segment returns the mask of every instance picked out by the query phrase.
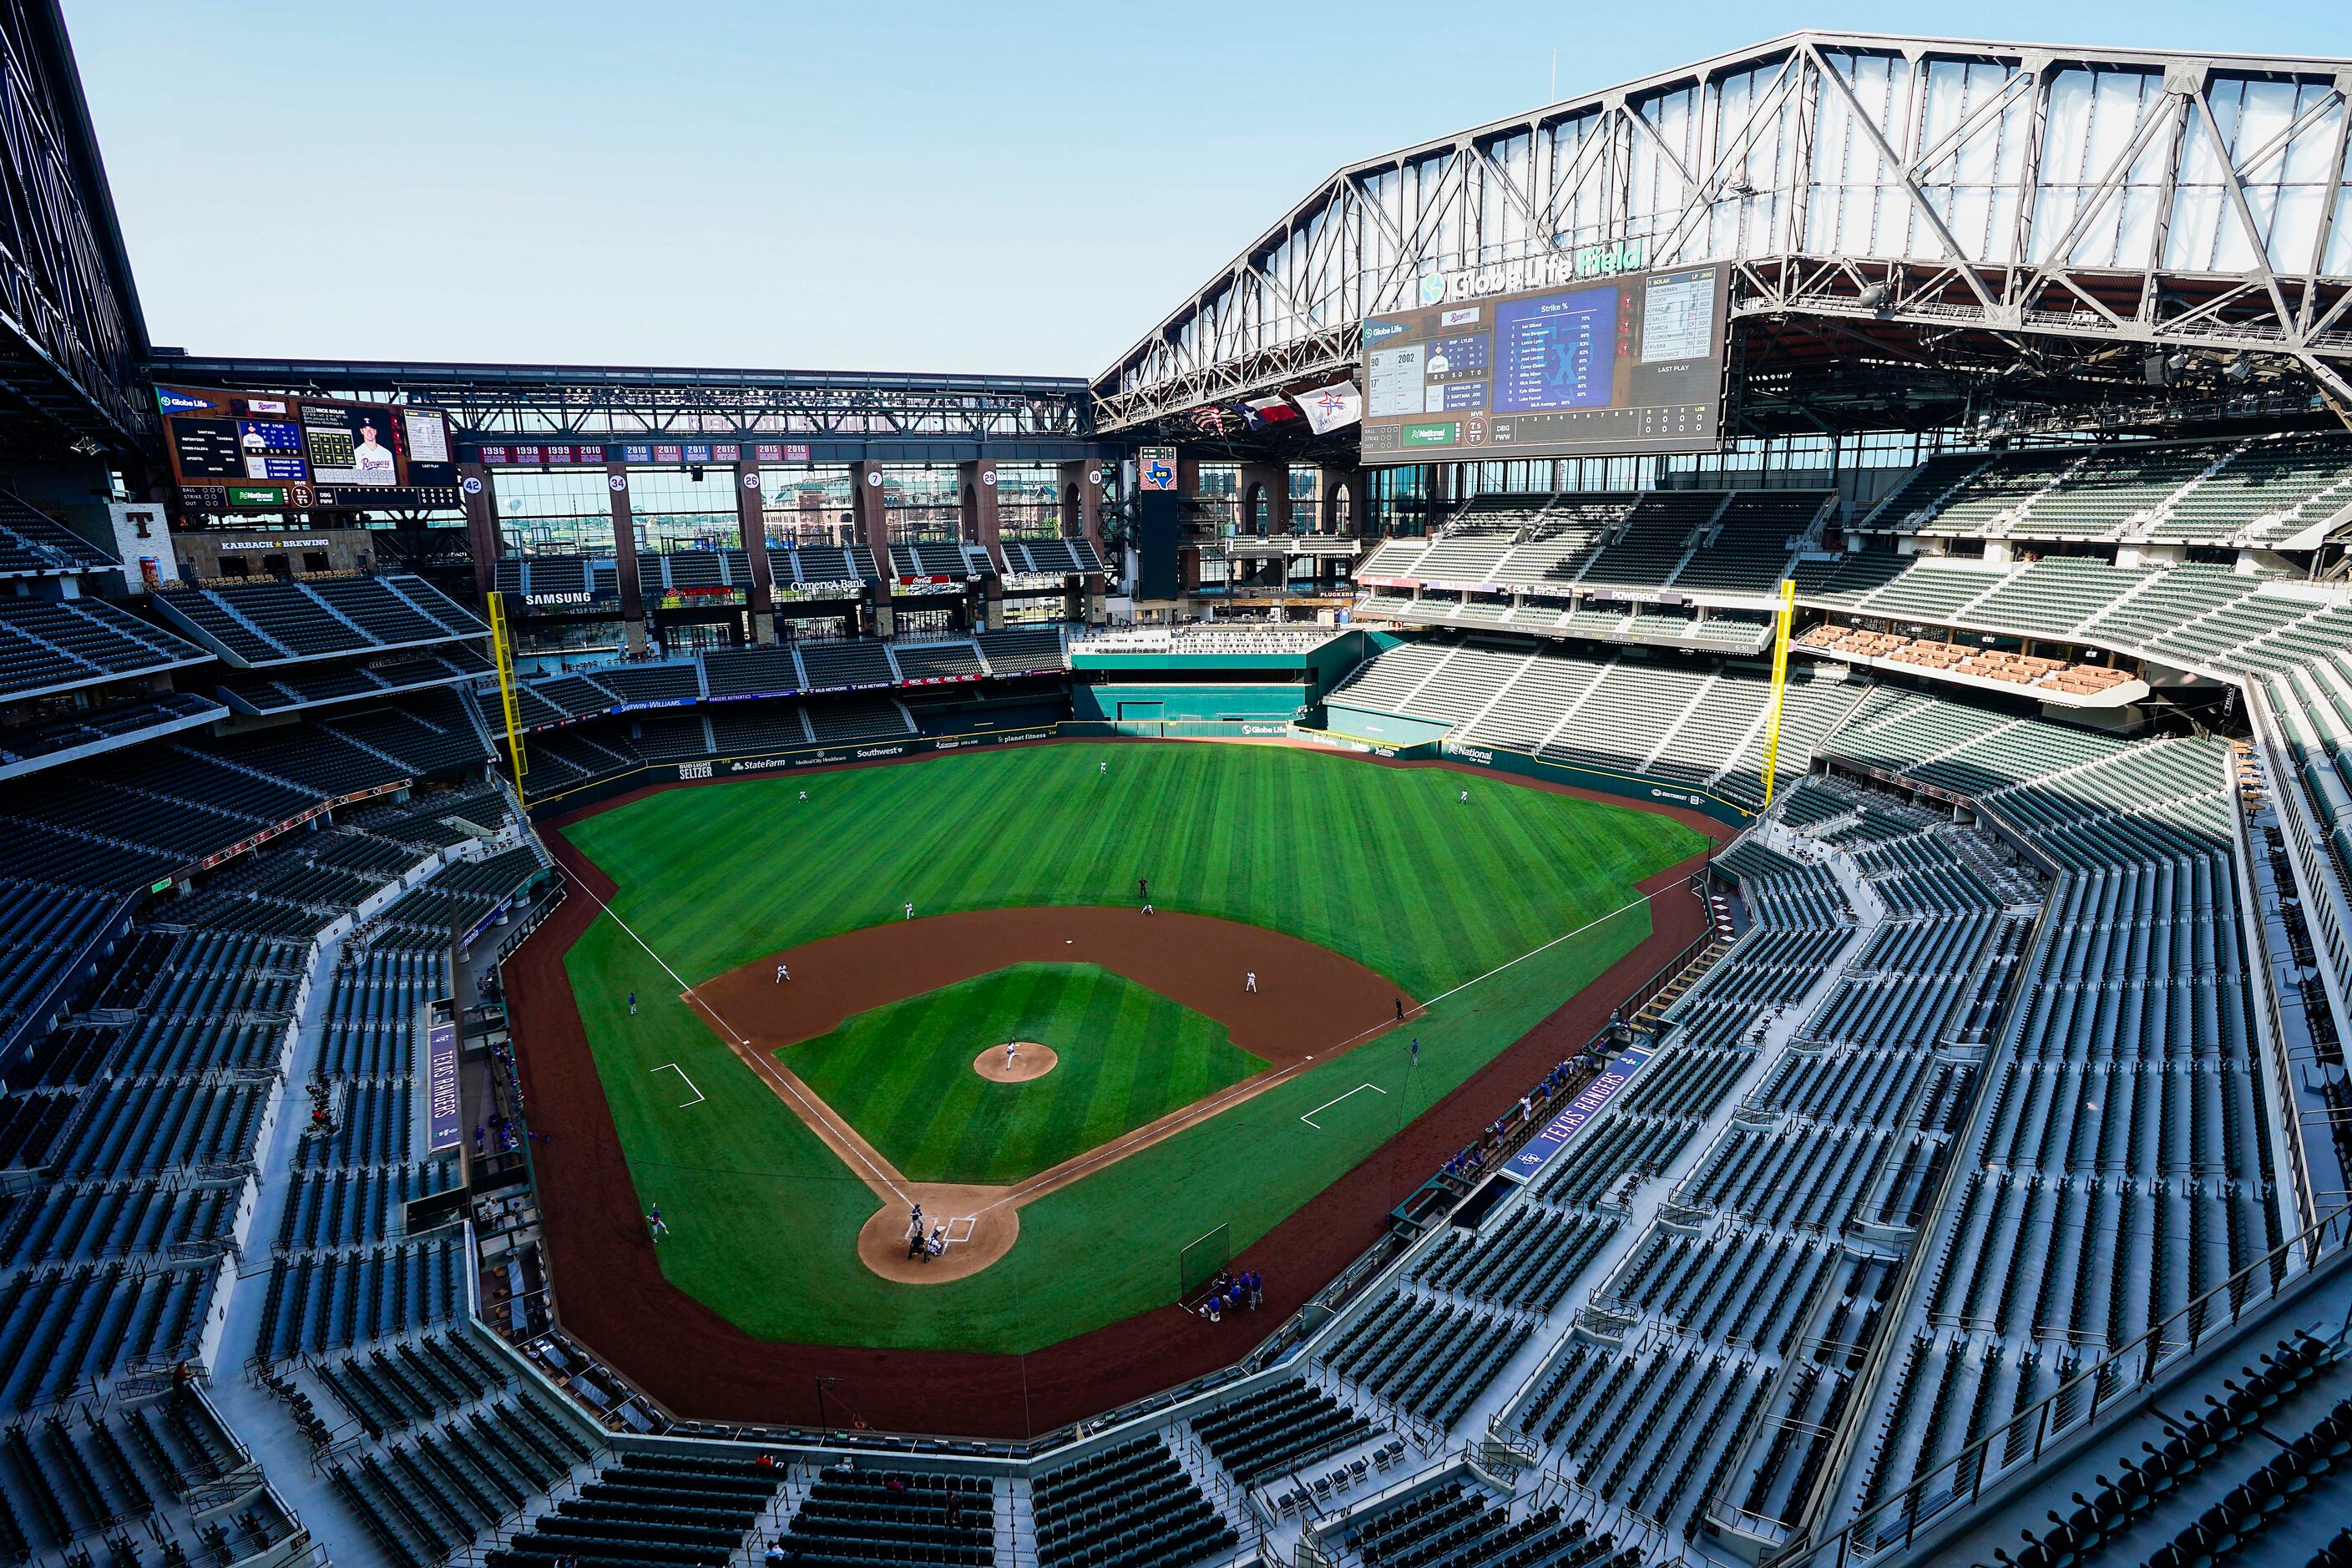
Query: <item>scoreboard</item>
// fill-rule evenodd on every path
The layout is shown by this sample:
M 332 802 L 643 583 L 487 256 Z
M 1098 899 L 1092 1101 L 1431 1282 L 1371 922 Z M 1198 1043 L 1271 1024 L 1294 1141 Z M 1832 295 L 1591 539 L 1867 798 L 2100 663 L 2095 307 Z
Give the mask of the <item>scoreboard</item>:
M 449 508 L 461 504 L 448 427 L 439 410 L 212 389 L 158 386 L 157 394 L 173 473 L 189 510 L 205 511 L 270 510 L 398 510 Z
M 1722 444 L 1728 279 L 1725 267 L 1708 266 L 1625 274 L 1584 284 L 1466 299 L 1440 298 L 1421 308 L 1369 317 L 1363 321 L 1365 406 L 1360 449 L 1367 464 L 1716 451 Z

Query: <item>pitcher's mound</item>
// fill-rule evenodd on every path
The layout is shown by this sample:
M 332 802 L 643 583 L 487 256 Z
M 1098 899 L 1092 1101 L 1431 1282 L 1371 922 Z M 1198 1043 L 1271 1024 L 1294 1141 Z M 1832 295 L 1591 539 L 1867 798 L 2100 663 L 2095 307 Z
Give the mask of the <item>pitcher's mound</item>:
M 908 1257 L 907 1208 L 895 1203 L 874 1213 L 860 1229 L 857 1245 L 860 1258 L 872 1272 L 894 1282 L 908 1284 L 944 1283 L 973 1275 L 1003 1258 L 1012 1248 L 1020 1230 L 1017 1211 L 1005 1198 L 1007 1188 L 922 1184 L 910 1187 L 909 1199 L 922 1203 L 927 1228 L 945 1222 L 944 1248 L 940 1257 L 918 1258 Z
M 982 1052 L 973 1061 L 974 1070 L 986 1080 L 1001 1083 L 1020 1083 L 1034 1080 L 1053 1070 L 1058 1064 L 1058 1055 L 1049 1047 L 1038 1043 L 1023 1041 L 1014 1043 L 1013 1058 L 1008 1066 L 1006 1048 L 1001 1046 L 992 1047 Z

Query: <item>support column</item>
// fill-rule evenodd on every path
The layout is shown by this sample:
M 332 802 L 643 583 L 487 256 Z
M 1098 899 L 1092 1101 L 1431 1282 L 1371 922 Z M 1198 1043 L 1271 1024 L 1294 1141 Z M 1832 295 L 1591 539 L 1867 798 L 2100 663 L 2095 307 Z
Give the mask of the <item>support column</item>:
M 751 630 L 755 644 L 764 647 L 776 641 L 772 606 L 772 570 L 765 549 L 763 479 L 756 462 L 747 460 L 736 465 L 736 492 L 740 535 L 748 561 L 751 578 L 748 599 Z
M 648 645 L 625 464 L 609 462 L 606 466 L 610 510 L 614 534 L 616 569 L 627 652 L 633 656 L 644 654 Z
M 864 550 L 879 581 L 873 593 L 873 635 L 887 637 L 893 634 L 892 585 L 896 574 L 890 557 L 881 464 L 860 460 L 851 465 L 856 543 Z
M 1191 508 L 1198 503 L 1201 492 L 1201 460 L 1198 454 L 1180 447 L 1178 457 L 1178 492 L 1181 506 L 1191 521 Z M 1201 584 L 1200 548 L 1197 542 L 1179 532 L 1178 590 L 1180 595 L 1196 595 Z
M 960 461 L 957 466 L 961 534 L 965 542 L 984 547 L 990 562 L 990 573 L 982 580 L 979 619 L 981 629 L 996 630 L 1003 626 L 1003 556 L 1001 536 L 1001 511 L 994 459 Z
M 1103 552 L 1102 511 L 1104 460 L 1098 459 L 1063 462 L 1060 466 L 1060 482 L 1064 499 L 1062 510 L 1062 531 L 1066 536 L 1085 538 L 1094 545 L 1098 555 Z M 1070 503 L 1075 497 L 1075 509 Z
M 1250 500 L 1253 489 L 1263 489 L 1266 505 L 1266 530 L 1270 535 L 1289 532 L 1291 514 L 1288 469 L 1286 463 L 1263 462 L 1244 462 L 1240 468 L 1236 489 L 1241 505 L 1239 526 L 1245 533 L 1255 527 Z
M 960 521 L 963 540 L 986 547 L 992 561 L 1002 563 L 1001 514 L 997 485 L 997 466 L 993 459 L 959 461 L 957 468 L 960 500 Z
M 1108 564 L 1102 531 L 1102 463 L 1097 460 L 1064 461 L 1059 467 L 1061 531 L 1066 537 L 1084 539 L 1092 545 L 1096 557 Z M 1105 620 L 1106 573 L 1087 573 L 1080 587 L 1081 600 L 1069 618 L 1097 625 Z
M 466 521 L 468 550 L 478 593 L 485 596 L 494 589 L 496 561 L 504 553 L 496 509 L 496 493 L 490 469 L 478 461 L 458 464 L 459 481 Z
M 1362 468 L 1343 468 L 1326 465 L 1318 466 L 1318 485 L 1323 509 L 1322 526 L 1326 531 L 1340 532 L 1350 538 L 1366 538 L 1368 529 L 1367 473 Z M 1337 499 L 1343 491 L 1348 500 L 1345 528 L 1334 526 Z

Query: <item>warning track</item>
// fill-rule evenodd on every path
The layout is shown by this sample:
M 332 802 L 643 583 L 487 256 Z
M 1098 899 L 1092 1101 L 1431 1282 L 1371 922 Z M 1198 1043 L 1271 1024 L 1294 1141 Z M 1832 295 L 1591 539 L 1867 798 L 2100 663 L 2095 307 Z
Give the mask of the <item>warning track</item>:
M 682 1419 L 815 1426 L 819 1418 L 814 1378 L 838 1377 L 865 1420 L 880 1429 L 991 1437 L 1028 1437 L 1228 1364 L 1244 1346 L 1234 1334 L 1170 1305 L 1022 1356 L 781 1343 L 754 1338 L 667 1280 L 649 1238 L 564 967 L 564 954 L 600 913 L 596 900 L 573 894 L 506 964 L 517 1048 L 535 1128 L 555 1134 L 534 1156 L 547 1247 L 563 1328 Z M 1706 930 L 1709 915 L 1698 900 L 1671 893 L 1702 864 L 1697 857 L 1639 884 L 1652 893 L 1652 935 L 1513 1046 L 1233 1260 L 1265 1273 L 1268 1322 L 1278 1322 L 1379 1237 L 1391 1207 L 1558 1061 L 1604 1026 L 1616 1003 Z M 554 831 L 547 844 L 569 873 L 602 900 L 614 896 L 614 884 Z M 1721 843 L 1732 830 L 1692 810 L 1651 805 Z M 1450 763 L 1366 760 L 1366 765 L 1438 768 L 1492 780 L 1498 775 Z M 1620 798 L 1513 779 L 1515 787 L 1543 788 L 1622 806 Z M 908 765 L 899 759 L 855 766 Z

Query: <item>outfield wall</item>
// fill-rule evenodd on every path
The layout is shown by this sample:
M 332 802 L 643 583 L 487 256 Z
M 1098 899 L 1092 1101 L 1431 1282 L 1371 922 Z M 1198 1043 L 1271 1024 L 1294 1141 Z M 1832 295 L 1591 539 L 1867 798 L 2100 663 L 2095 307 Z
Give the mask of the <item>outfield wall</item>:
M 1441 751 L 1448 760 L 1472 763 L 1501 772 L 1621 797 L 1633 802 L 1664 804 L 1691 808 L 1736 828 L 1754 821 L 1756 809 L 1684 781 L 1660 779 L 1643 774 L 1561 764 L 1507 749 L 1467 746 L 1449 740 L 1441 743 Z
M 1321 729 L 1270 715 L 1263 719 L 1197 719 L 1132 722 L 1100 718 L 1050 721 L 1023 727 L 888 741 L 868 744 L 817 746 L 678 763 L 650 763 L 528 802 L 532 822 L 587 808 L 635 790 L 665 784 L 740 777 L 856 763 L 940 754 L 996 745 L 1075 739 L 1143 738 L 1223 740 L 1297 740 L 1326 747 L 1397 760 L 1445 760 L 1645 804 L 1664 804 L 1690 808 L 1734 827 L 1745 826 L 1757 813 L 1743 804 L 1683 782 L 1554 763 L 1508 749 L 1469 747 L 1445 738 L 1445 726 L 1404 721 L 1423 733 L 1389 739 L 1338 727 L 1364 714 L 1364 710 L 1331 708 L 1332 729 Z
M 1308 687 L 1295 683 L 1195 683 L 1162 682 L 1073 683 L 1073 714 L 1076 721 L 1116 724 L 1118 733 L 1141 734 L 1177 732 L 1165 726 L 1205 722 L 1220 725 L 1275 725 L 1278 731 L 1306 715 L 1311 699 Z
M 1328 728 L 1320 732 L 1301 728 L 1301 737 L 1325 744 L 1404 758 L 1435 757 L 1643 803 L 1669 804 L 1696 810 L 1737 828 L 1752 821 L 1757 812 L 1750 806 L 1697 785 L 1642 773 L 1561 764 L 1507 748 L 1469 746 L 1450 738 L 1451 725 L 1332 702 L 1326 704 Z

